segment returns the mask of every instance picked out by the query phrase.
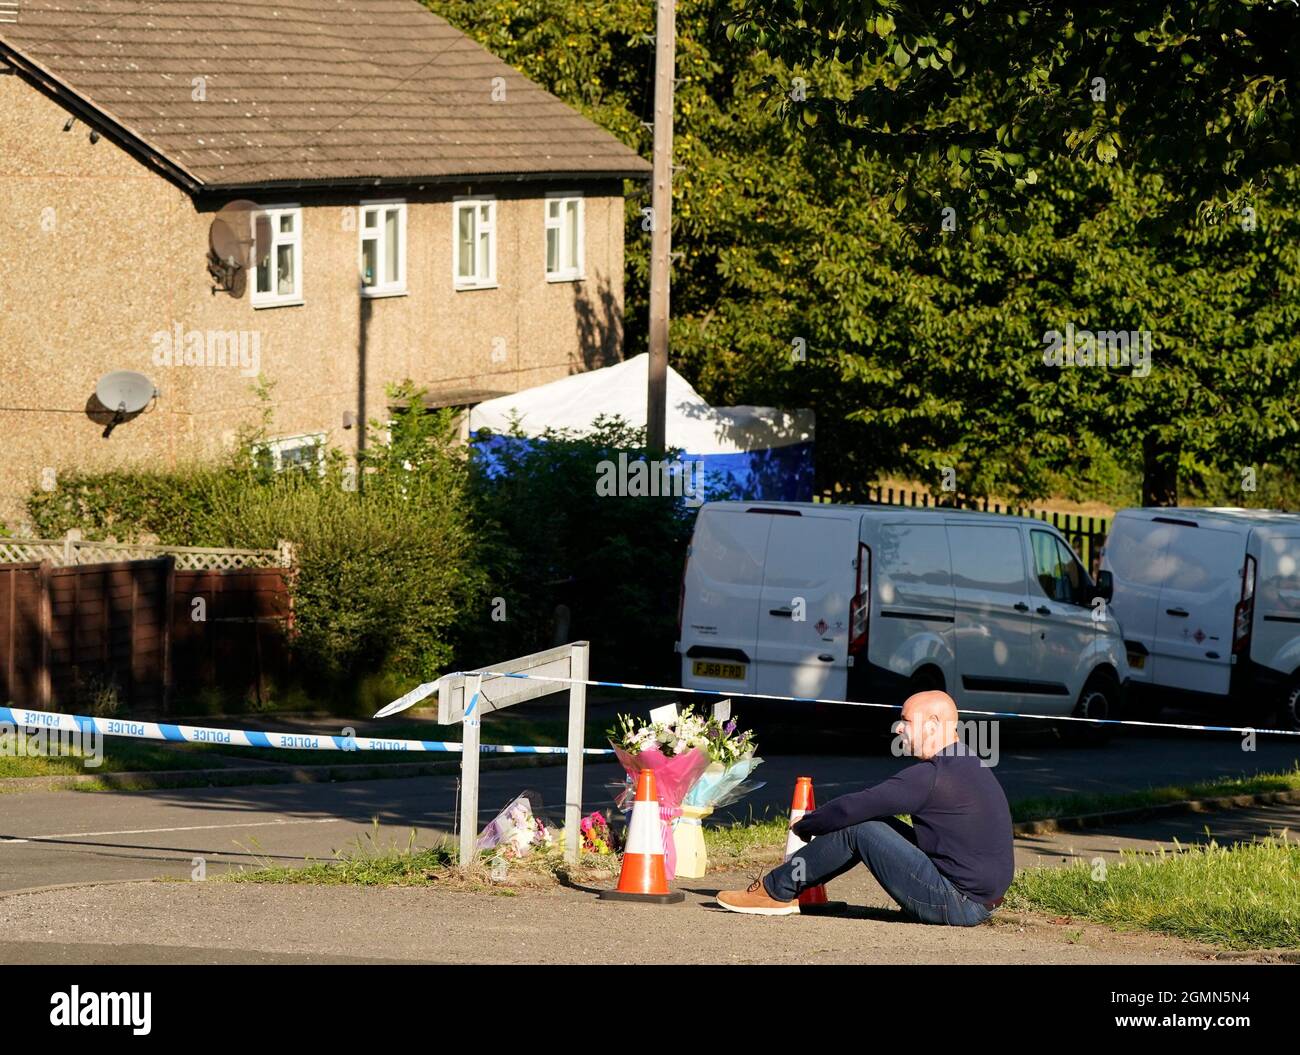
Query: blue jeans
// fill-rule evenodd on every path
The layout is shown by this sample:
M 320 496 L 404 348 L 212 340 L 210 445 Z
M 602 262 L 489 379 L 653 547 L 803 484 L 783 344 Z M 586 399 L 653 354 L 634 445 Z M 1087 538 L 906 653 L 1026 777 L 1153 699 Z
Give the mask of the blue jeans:
M 886 892 L 907 912 L 925 923 L 970 926 L 983 923 L 992 913 L 985 905 L 968 897 L 941 874 L 927 855 L 916 845 L 913 827 L 893 817 L 867 821 L 816 837 L 810 843 L 764 877 L 764 886 L 769 896 L 780 901 L 791 901 L 804 889 L 832 880 L 862 861 Z

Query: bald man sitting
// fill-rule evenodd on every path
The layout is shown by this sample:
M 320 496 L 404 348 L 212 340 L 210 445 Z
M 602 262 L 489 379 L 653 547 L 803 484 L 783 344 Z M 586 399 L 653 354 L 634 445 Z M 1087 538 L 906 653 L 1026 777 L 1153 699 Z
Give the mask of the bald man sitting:
M 794 834 L 808 843 L 786 862 L 743 890 L 719 892 L 717 902 L 733 912 L 783 916 L 799 912 L 798 894 L 804 889 L 827 882 L 862 861 L 884 889 L 907 913 L 926 923 L 971 926 L 984 922 L 1000 902 L 1014 875 L 1012 827 L 1008 802 L 995 776 L 975 755 L 966 753 L 957 736 L 957 708 L 948 694 L 931 690 L 908 698 L 897 726 L 906 752 L 921 760 L 873 787 L 836 798 L 791 825 Z M 899 821 L 895 814 L 911 814 L 912 825 Z

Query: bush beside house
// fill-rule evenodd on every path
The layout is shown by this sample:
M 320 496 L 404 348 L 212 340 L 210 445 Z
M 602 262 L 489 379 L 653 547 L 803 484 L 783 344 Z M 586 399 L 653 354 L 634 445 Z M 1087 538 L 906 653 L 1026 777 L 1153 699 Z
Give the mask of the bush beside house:
M 324 452 L 319 466 L 274 472 L 256 456 L 266 427 L 246 435 L 223 464 L 165 472 L 61 473 L 54 491 L 33 491 L 26 506 L 39 534 L 51 538 L 77 527 L 87 539 L 154 540 L 166 544 L 272 549 L 281 538 L 294 543 L 292 650 L 297 683 L 279 694 L 292 702 L 360 707 L 453 668 L 474 666 L 552 646 L 557 632 L 566 640 L 588 638 L 601 642 L 593 654 L 595 672 L 624 677 L 670 677 L 678 586 L 693 514 L 682 498 L 600 498 L 595 486 L 600 461 L 637 449 L 643 437 L 614 420 L 587 439 L 550 434 L 546 442 L 507 450 L 490 473 L 458 439 L 451 411 L 425 411 L 419 393 L 408 386 L 392 390 L 393 403 L 407 406 L 385 430 L 373 422 L 359 475 L 340 452 Z M 557 606 L 569 614 L 557 625 Z

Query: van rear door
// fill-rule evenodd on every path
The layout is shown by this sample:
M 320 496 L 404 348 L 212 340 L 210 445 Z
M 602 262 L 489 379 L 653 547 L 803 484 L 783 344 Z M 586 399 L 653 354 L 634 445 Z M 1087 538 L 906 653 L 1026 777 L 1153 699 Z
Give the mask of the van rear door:
M 1281 674 L 1289 675 L 1294 668 L 1297 654 L 1296 639 L 1300 637 L 1300 537 L 1256 532 L 1260 565 L 1257 572 L 1258 580 L 1255 593 L 1255 610 L 1251 626 L 1250 655 L 1252 660 Z
M 1245 535 L 1238 531 L 1213 528 L 1188 520 L 1155 518 L 1157 522 L 1173 529 L 1162 562 L 1165 571 L 1155 615 L 1154 673 L 1156 683 L 1169 688 L 1221 695 L 1229 691 L 1232 649 L 1232 623 L 1241 588 L 1241 571 L 1246 553 Z
M 1155 522 L 1145 517 L 1128 515 L 1122 510 L 1115 518 L 1105 543 L 1101 567 L 1111 572 L 1114 579 L 1114 591 L 1110 606 L 1123 632 L 1131 677 L 1137 682 L 1159 684 L 1155 651 L 1156 620 L 1162 584 L 1167 575 L 1166 554 L 1174 530 L 1171 525 Z
M 752 519 L 770 521 L 763 586 L 758 614 L 757 692 L 775 695 L 844 699 L 847 689 L 849 609 L 856 583 L 855 565 L 862 515 L 846 511 L 837 515 L 803 510 L 801 516 L 753 515 Z
M 681 631 L 682 683 L 685 687 L 753 691 L 759 606 L 769 532 L 774 516 L 746 514 L 744 507 L 704 505 L 698 515 L 686 566 Z

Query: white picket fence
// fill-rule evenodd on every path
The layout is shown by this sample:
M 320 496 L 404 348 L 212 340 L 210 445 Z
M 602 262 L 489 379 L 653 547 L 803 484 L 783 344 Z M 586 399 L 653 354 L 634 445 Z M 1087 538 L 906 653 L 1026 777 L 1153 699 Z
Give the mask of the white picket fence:
M 80 532 L 73 530 L 61 539 L 49 539 L 0 537 L 0 564 L 49 561 L 56 566 L 65 566 L 147 559 L 173 554 L 176 568 L 183 570 L 214 570 L 265 567 L 291 567 L 293 562 L 292 543 L 281 541 L 277 549 L 252 550 L 88 541 L 80 538 Z

